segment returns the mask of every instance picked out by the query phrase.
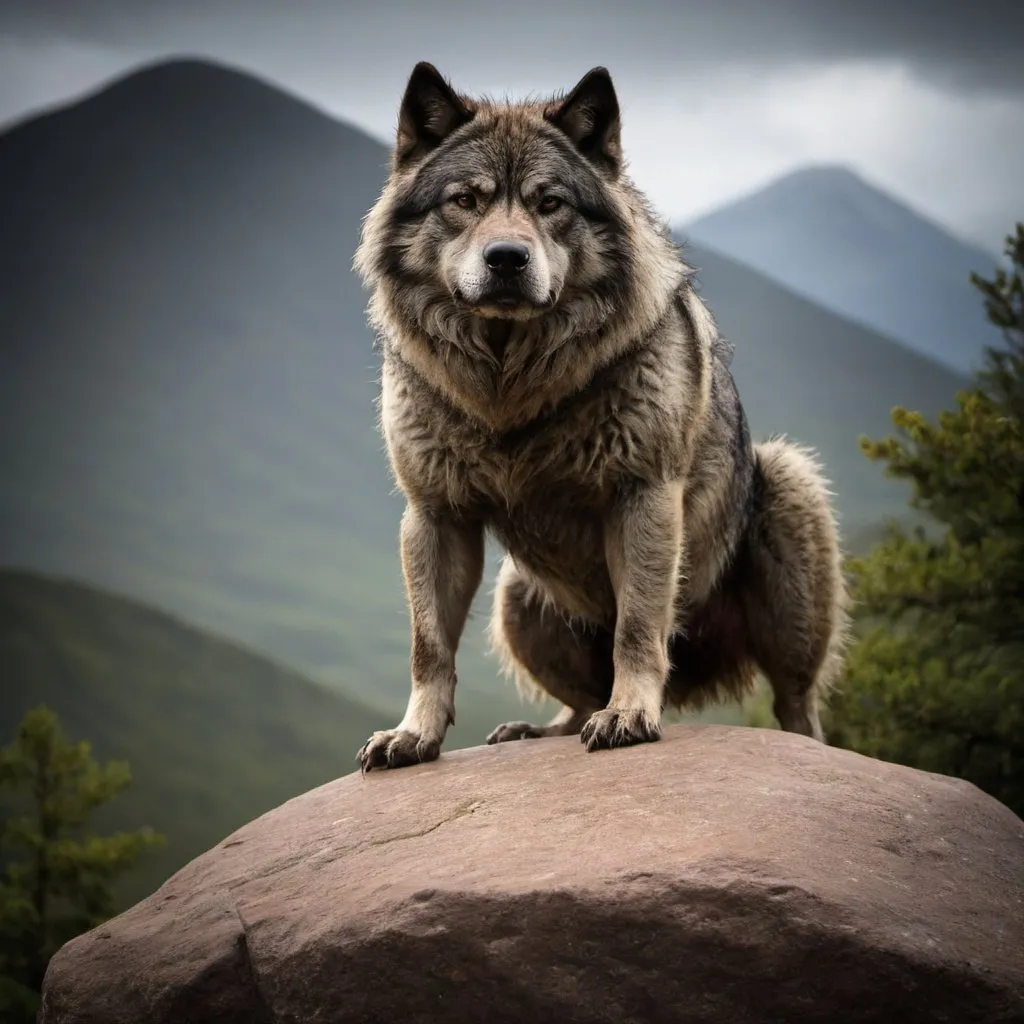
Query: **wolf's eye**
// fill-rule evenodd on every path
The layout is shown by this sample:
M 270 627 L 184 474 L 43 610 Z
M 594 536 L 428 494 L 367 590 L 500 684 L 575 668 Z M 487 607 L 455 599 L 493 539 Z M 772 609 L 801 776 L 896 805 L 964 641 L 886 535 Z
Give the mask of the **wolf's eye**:
M 547 214 L 556 211 L 562 204 L 562 200 L 558 197 L 553 195 L 549 195 L 542 198 L 538 206 L 539 212 Z
M 467 192 L 458 194 L 452 197 L 452 201 L 462 209 L 470 210 L 475 208 L 476 204 L 476 199 L 473 194 Z

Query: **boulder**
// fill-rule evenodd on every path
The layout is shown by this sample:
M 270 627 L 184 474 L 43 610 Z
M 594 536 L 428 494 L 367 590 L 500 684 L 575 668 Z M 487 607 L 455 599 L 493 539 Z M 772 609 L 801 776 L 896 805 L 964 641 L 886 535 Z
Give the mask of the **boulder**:
M 586 754 L 577 738 L 531 740 L 443 753 L 433 764 L 345 777 L 302 795 L 250 823 L 180 870 L 149 898 L 59 950 L 44 983 L 42 1024 L 339 1024 L 343 1022 L 690 1022 L 1024 1022 L 1024 823 L 1005 806 L 962 781 L 885 763 L 779 731 L 738 727 L 676 725 L 657 744 Z

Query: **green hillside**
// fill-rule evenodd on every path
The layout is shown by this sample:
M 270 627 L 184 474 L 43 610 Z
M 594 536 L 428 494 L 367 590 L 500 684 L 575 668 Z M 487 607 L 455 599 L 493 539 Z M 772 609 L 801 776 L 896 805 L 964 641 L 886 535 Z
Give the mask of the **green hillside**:
M 408 693 L 408 626 L 396 545 L 402 500 L 395 494 L 374 422 L 378 357 L 364 319 L 366 296 L 349 270 L 361 220 L 383 182 L 388 154 L 381 143 L 250 77 L 204 63 L 184 61 L 147 67 L 77 104 L 25 123 L 0 136 L 0 503 L 0 562 L 81 579 L 161 608 L 252 646 L 381 711 L 376 724 L 394 724 Z M 857 434 L 884 432 L 890 405 L 903 401 L 930 411 L 949 403 L 959 379 L 895 343 L 833 316 L 735 263 L 691 250 L 712 307 L 737 351 L 733 365 L 757 435 L 781 430 L 820 448 L 836 487 L 848 536 L 903 508 L 905 495 L 857 452 Z M 489 572 L 462 648 L 457 723 L 448 746 L 479 743 L 496 722 L 527 715 L 484 653 L 483 630 L 494 572 Z
M 252 818 L 298 794 L 355 769 L 354 753 L 381 715 L 259 655 L 140 604 L 77 583 L 9 570 L 0 573 L 0 742 L 9 742 L 25 710 L 44 701 L 58 713 L 69 739 L 90 739 L 99 758 L 127 758 L 135 781 L 97 819 L 105 827 L 132 828 L 149 823 L 169 838 L 129 881 L 123 893 L 129 900 L 145 895 L 179 867 Z

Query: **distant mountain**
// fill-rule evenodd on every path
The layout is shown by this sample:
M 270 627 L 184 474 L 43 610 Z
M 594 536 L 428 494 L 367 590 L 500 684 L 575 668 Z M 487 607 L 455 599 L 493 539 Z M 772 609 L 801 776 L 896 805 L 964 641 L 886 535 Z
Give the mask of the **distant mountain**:
M 79 578 L 167 609 L 266 652 L 381 709 L 386 722 L 401 710 L 408 692 L 408 626 L 396 548 L 401 499 L 394 492 L 374 423 L 377 359 L 363 315 L 366 300 L 350 270 L 360 222 L 384 182 L 385 146 L 250 77 L 200 62 L 173 62 L 147 67 L 72 107 L 32 120 L 0 137 L 0 487 L 0 562 Z M 736 263 L 695 247 L 688 252 L 720 322 L 736 347 L 735 366 L 757 435 L 780 430 L 819 447 L 835 483 L 848 536 L 905 507 L 905 492 L 857 452 L 857 434 L 887 432 L 889 407 L 903 402 L 930 412 L 951 404 L 959 377 L 897 344 L 816 307 Z M 524 711 L 483 652 L 482 626 L 492 588 L 487 582 L 461 649 L 459 715 L 450 745 L 480 742 L 488 727 Z
M 89 740 L 98 758 L 127 758 L 134 783 L 101 811 L 96 825 L 113 829 L 151 825 L 166 834 L 168 842 L 152 854 L 126 882 L 124 894 L 131 900 L 147 894 L 178 868 L 247 821 L 296 795 L 352 771 L 355 751 L 380 715 L 246 649 L 140 604 L 74 582 L 15 571 L 0 571 L 0 744 L 8 743 L 25 711 L 44 701 L 56 711 L 70 740 Z
M 677 238 L 689 263 L 697 269 L 699 291 L 713 311 L 722 334 L 736 347 L 732 368 L 755 434 L 783 433 L 818 448 L 837 491 L 845 541 L 872 533 L 882 515 L 904 515 L 907 492 L 858 451 L 857 440 L 860 435 L 882 436 L 893 429 L 888 415 L 896 403 L 931 413 L 953 404 L 955 390 L 965 383 L 946 368 L 873 331 L 865 329 L 783 289 L 752 269 L 706 248 L 691 246 Z
M 842 167 L 826 166 L 797 170 L 750 194 L 688 223 L 681 230 L 685 237 L 744 263 L 808 299 L 905 343 L 917 352 L 933 357 L 956 371 L 967 373 L 977 364 L 981 346 L 999 344 L 1000 335 L 984 318 L 980 294 L 969 281 L 971 271 L 990 277 L 997 258 L 955 238 L 934 223 Z

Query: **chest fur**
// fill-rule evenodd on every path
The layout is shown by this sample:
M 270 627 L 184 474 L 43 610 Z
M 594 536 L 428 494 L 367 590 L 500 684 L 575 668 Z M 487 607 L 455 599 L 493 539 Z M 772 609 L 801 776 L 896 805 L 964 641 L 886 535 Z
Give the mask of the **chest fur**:
M 579 396 L 523 428 L 502 432 L 494 431 L 451 406 L 417 380 L 385 369 L 382 392 L 382 425 L 394 471 L 404 492 L 433 506 L 444 506 L 489 518 L 490 511 L 501 510 L 506 515 L 520 509 L 525 522 L 540 516 L 545 507 L 585 506 L 597 513 L 613 499 L 618 486 L 631 479 L 659 479 L 671 472 L 670 464 L 676 456 L 670 439 L 659 435 L 666 421 L 649 397 L 612 385 Z
M 556 413 L 515 431 L 494 432 L 449 406 L 414 380 L 385 372 L 382 400 L 382 424 L 395 474 L 404 492 L 418 503 L 478 519 L 500 543 L 563 606 L 592 619 L 606 619 L 613 601 L 604 555 L 604 524 L 620 488 L 632 479 L 663 474 L 665 446 L 657 444 L 648 427 L 649 411 L 640 399 L 606 388 L 563 405 Z

